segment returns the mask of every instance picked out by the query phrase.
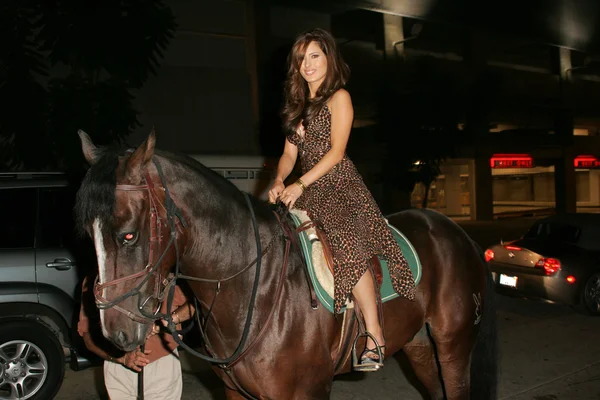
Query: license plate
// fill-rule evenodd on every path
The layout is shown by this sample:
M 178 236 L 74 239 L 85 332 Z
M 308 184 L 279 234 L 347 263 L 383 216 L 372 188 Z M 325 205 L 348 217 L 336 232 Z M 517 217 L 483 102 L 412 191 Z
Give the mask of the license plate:
M 499 283 L 502 285 L 516 288 L 517 284 L 518 277 L 514 276 L 509 276 L 502 274 L 500 274 L 500 278 Z

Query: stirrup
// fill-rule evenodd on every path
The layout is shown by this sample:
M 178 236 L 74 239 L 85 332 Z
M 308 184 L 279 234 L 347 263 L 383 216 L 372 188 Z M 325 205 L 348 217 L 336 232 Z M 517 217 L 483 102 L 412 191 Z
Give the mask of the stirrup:
M 355 371 L 368 372 L 372 372 L 377 371 L 383 367 L 384 355 L 382 349 L 384 349 L 386 345 L 380 346 L 374 336 L 370 332 L 365 331 L 364 333 L 357 335 L 353 344 L 353 368 Z M 363 351 L 359 360 L 356 354 L 356 345 L 359 338 L 364 336 L 372 339 L 375 344 L 375 349 L 368 349 L 365 345 L 365 350 Z M 378 355 L 378 359 L 371 358 L 365 355 L 369 353 L 374 353 Z

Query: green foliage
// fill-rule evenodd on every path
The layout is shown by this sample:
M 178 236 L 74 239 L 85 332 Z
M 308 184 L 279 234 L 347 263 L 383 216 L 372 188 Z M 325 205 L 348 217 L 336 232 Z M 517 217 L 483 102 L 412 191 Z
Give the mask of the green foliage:
M 172 11 L 160 0 L 49 0 L 42 2 L 31 0 L 5 0 L 0 9 L 0 169 L 78 169 L 83 163 L 76 133 L 78 129 L 85 129 L 97 143 L 106 144 L 122 140 L 138 123 L 132 90 L 141 88 L 159 66 L 159 61 L 173 36 L 176 26 Z

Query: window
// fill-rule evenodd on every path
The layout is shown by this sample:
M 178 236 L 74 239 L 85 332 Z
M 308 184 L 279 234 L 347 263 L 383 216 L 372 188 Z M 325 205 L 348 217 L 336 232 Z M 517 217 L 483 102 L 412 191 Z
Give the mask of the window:
M 0 216 L 1 220 L 0 229 L 0 248 L 31 248 L 34 244 L 34 237 L 36 217 L 36 189 L 32 188 L 27 188 L 23 189 L 0 189 Z
M 38 241 L 36 247 L 40 248 L 57 247 L 65 247 L 68 240 L 72 238 L 74 233 L 73 210 L 75 195 L 63 187 L 64 188 L 46 188 L 40 189 L 39 198 L 39 216 Z
M 572 243 L 576 243 L 578 241 L 580 234 L 580 229 L 576 227 L 567 224 L 554 222 L 552 223 L 540 223 L 534 224 L 530 230 L 525 234 L 524 238 L 533 238 L 549 240 Z

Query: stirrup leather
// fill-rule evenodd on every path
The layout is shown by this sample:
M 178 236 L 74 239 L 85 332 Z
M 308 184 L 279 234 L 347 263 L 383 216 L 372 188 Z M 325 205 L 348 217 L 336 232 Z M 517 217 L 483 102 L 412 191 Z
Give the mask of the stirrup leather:
M 377 371 L 383 367 L 384 355 L 382 351 L 385 346 L 380 346 L 374 336 L 370 332 L 364 331 L 366 332 L 358 334 L 354 341 L 352 351 L 353 367 L 354 371 L 369 372 Z M 359 360 L 356 353 L 356 345 L 360 337 L 371 338 L 375 344 L 375 349 L 368 349 L 365 345 L 365 350 L 363 351 Z M 369 353 L 376 353 L 379 359 L 374 359 L 366 356 Z

